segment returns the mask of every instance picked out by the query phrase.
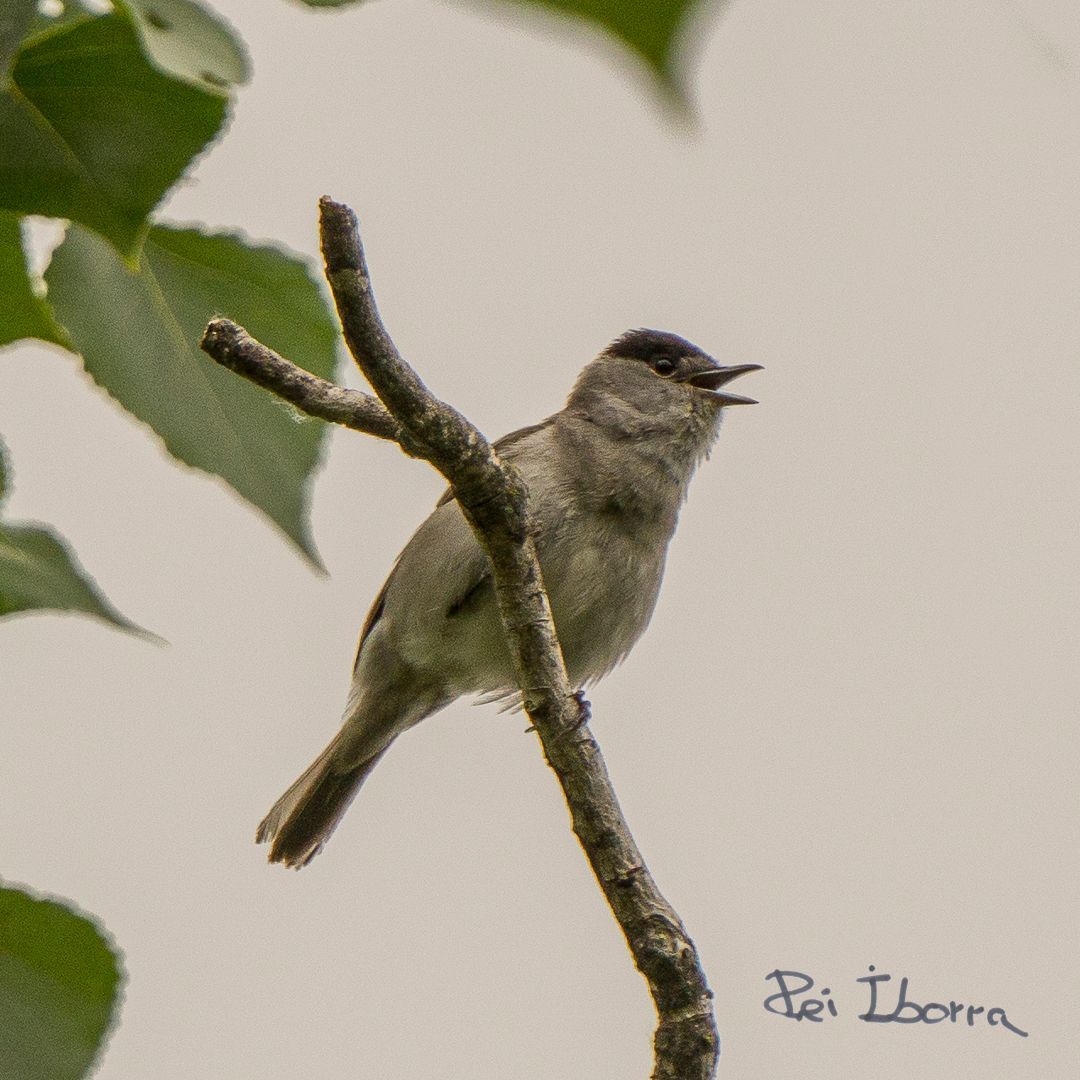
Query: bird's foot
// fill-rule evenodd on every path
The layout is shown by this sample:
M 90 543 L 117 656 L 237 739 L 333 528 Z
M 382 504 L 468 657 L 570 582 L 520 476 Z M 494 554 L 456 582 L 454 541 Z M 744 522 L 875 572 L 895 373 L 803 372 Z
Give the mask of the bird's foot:
M 573 726 L 573 730 L 579 728 L 585 725 L 590 721 L 592 716 L 590 703 L 585 697 L 584 691 L 579 689 L 573 695 L 578 706 L 579 712 L 579 717 L 577 721 Z

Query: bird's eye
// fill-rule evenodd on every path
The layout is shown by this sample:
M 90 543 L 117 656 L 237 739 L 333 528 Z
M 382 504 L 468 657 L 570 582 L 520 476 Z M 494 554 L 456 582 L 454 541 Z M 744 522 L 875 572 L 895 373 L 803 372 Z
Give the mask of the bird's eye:
M 670 376 L 676 369 L 676 364 L 672 359 L 665 357 L 659 357 L 652 362 L 652 367 L 655 372 L 662 376 Z

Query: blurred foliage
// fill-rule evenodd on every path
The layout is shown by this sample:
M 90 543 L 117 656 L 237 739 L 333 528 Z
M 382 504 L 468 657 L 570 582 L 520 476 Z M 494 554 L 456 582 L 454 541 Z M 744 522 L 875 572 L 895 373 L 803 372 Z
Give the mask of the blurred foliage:
M 692 12 L 700 6 L 697 0 L 506 0 L 511 3 L 537 6 L 592 22 L 619 41 L 645 62 L 667 98 L 682 109 L 687 108 L 682 67 L 679 61 L 679 38 Z
M 36 338 L 50 343 L 65 344 L 65 336 L 55 321 L 49 305 L 44 298 L 44 289 L 36 288 L 30 277 L 24 252 L 19 218 L 13 214 L 0 211 L 0 297 L 4 298 L 0 311 L 0 346 L 25 338 Z
M 681 67 L 678 56 L 678 39 L 692 11 L 700 6 L 699 0 L 501 0 L 497 6 L 529 7 L 593 24 L 644 60 L 664 93 L 682 107 L 686 106 Z M 298 0 L 303 4 L 316 8 L 335 8 L 351 6 L 362 0 Z
M 174 229 L 153 220 L 154 208 L 223 129 L 235 89 L 250 77 L 244 45 L 222 18 L 198 0 L 113 0 L 110 11 L 75 0 L 3 0 L 0 27 L 0 346 L 31 337 L 80 354 L 88 372 L 129 412 L 156 432 L 174 458 L 219 477 L 271 519 L 315 565 L 320 565 L 308 522 L 308 495 L 325 433 L 322 423 L 300 418 L 255 388 L 212 364 L 196 347 L 206 320 L 222 313 L 244 324 L 265 343 L 318 375 L 333 377 L 338 350 L 335 318 L 305 261 L 280 250 L 198 228 Z M 0 534 L 0 615 L 38 607 L 89 612 L 123 626 L 131 626 L 111 609 L 61 540 L 44 526 L 3 525 Z M 646 63 L 668 100 L 683 104 L 677 42 L 696 0 L 498 0 L 507 11 L 529 6 L 590 23 L 617 39 Z M 72 222 L 43 277 L 27 258 L 24 215 L 52 217 Z M 346 7 L 352 0 L 300 0 L 312 7 Z M 362 51 L 362 22 L 356 21 L 357 47 Z
M 141 40 L 130 17 L 119 11 L 30 36 L 15 56 L 7 88 L 0 90 L 0 209 L 76 220 L 98 231 L 129 257 L 136 257 L 149 213 L 223 124 L 229 100 L 220 88 L 205 89 L 168 75 L 146 59 Z
M 17 888 L 0 887 L 0 1076 L 14 1080 L 78 1080 L 92 1069 L 112 1024 L 122 979 L 118 957 L 103 933 L 89 918 L 54 900 L 39 899 Z
M 137 627 L 115 611 L 81 567 L 62 539 L 52 530 L 42 525 L 6 522 L 0 517 L 0 617 L 38 609 L 73 611 L 96 616 L 123 629 L 139 631 Z M 0 515 L 3 511 L 3 502 L 10 489 L 10 469 L 0 442 Z M 8 1075 L 0 1071 L 0 1077 Z

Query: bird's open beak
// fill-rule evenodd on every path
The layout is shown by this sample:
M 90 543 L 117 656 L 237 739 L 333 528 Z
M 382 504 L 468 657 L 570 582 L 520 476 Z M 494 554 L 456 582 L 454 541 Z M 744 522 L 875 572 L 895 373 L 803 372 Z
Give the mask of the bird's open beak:
M 707 391 L 713 399 L 723 406 L 749 404 L 758 404 L 755 399 L 734 394 L 720 392 L 719 388 L 735 378 L 746 373 L 763 369 L 763 365 L 753 364 L 719 366 L 695 373 L 687 378 L 686 382 L 693 387 Z

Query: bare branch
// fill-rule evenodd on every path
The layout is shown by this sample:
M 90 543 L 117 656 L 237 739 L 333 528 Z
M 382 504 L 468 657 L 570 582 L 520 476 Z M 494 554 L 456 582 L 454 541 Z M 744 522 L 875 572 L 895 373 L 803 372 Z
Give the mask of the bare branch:
M 490 559 L 501 617 L 509 640 L 525 708 L 566 797 L 575 832 L 649 988 L 658 1012 L 653 1080 L 708 1080 L 715 1075 L 720 1050 L 710 993 L 693 943 L 678 916 L 657 888 L 626 824 L 596 741 L 588 729 L 588 704 L 572 691 L 565 670 L 532 537 L 526 488 L 516 471 L 500 460 L 482 434 L 454 409 L 435 398 L 399 354 L 378 315 L 354 213 L 326 197 L 320 201 L 322 245 L 326 270 L 351 353 L 399 427 L 397 441 L 407 453 L 427 459 L 446 477 Z M 231 350 L 215 345 L 232 325 L 217 321 L 210 326 L 203 347 L 216 359 L 316 415 L 363 430 L 371 429 L 344 418 L 352 415 L 343 406 L 327 407 L 326 384 L 310 397 L 296 388 L 318 381 L 263 347 Z M 322 412 L 308 407 L 316 397 Z
M 220 318 L 209 321 L 199 346 L 218 363 L 277 395 L 309 415 L 384 439 L 397 441 L 401 431 L 400 425 L 378 401 L 369 395 L 337 386 L 302 369 L 251 337 L 243 328 L 227 319 Z

